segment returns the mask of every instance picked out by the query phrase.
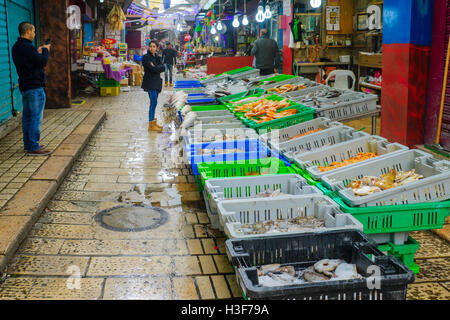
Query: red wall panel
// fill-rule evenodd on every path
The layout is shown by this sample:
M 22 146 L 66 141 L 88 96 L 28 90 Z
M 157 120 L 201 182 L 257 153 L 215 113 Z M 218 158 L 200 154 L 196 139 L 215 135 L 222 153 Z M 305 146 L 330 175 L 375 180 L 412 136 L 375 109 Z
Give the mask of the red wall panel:
M 220 74 L 232 70 L 240 68 L 247 66 L 252 66 L 254 56 L 242 56 L 240 57 L 215 57 L 207 58 L 207 74 Z

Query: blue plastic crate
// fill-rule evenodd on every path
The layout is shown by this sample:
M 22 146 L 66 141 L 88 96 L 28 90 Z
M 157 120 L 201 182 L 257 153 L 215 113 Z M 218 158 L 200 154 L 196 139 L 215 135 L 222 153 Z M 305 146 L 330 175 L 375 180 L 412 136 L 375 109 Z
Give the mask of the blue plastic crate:
M 187 95 L 189 96 L 187 97 L 203 97 L 208 95 L 205 93 L 192 93 Z
M 191 164 L 194 175 L 199 175 L 198 166 L 199 163 L 205 163 L 229 161 L 248 160 L 270 157 L 271 153 L 270 149 L 258 140 L 237 140 L 231 141 L 192 144 L 185 147 L 188 152 L 188 158 Z M 214 155 L 206 155 L 198 154 L 198 150 L 204 150 L 206 149 L 217 149 L 221 150 L 234 149 L 239 149 L 244 150 L 244 152 L 234 153 L 225 153 Z
M 136 61 L 142 61 L 143 60 L 143 56 L 135 55 L 133 55 L 133 60 Z
M 187 103 L 190 104 L 196 104 L 211 103 L 216 102 L 216 99 L 212 98 L 195 98 L 193 99 L 187 99 Z
M 196 80 L 176 80 L 175 83 L 175 85 L 201 85 L 200 81 Z

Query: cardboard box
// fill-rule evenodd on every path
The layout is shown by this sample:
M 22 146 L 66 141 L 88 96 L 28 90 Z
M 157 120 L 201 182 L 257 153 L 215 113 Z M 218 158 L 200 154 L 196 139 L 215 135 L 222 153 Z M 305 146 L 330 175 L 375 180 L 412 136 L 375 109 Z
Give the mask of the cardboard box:
M 85 63 L 84 68 L 85 71 L 91 71 L 96 72 L 97 70 L 98 65 L 89 63 Z
M 123 78 L 120 82 L 120 85 L 123 86 L 128 87 L 129 85 L 129 80 L 130 79 L 126 78 L 124 80 Z

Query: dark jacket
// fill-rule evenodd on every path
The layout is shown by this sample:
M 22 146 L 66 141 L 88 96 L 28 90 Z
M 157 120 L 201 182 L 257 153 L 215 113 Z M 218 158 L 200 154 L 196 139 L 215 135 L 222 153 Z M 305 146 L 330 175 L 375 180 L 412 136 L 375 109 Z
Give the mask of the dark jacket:
M 25 91 L 45 87 L 45 82 L 46 78 L 44 69 L 48 62 L 49 52 L 46 48 L 43 47 L 42 54 L 39 54 L 36 48 L 30 40 L 20 37 L 14 45 L 12 49 L 12 55 L 19 79 L 19 88 L 21 92 Z
M 171 48 L 172 49 L 164 49 L 162 55 L 163 63 L 166 64 L 172 65 L 176 65 L 176 58 L 178 54 L 178 53 L 175 49 Z
M 162 89 L 162 79 L 159 75 L 166 70 L 162 62 L 161 57 L 157 53 L 154 57 L 149 51 L 143 58 L 142 62 L 144 67 L 144 76 L 143 80 L 142 87 L 145 91 L 152 90 L 156 90 L 160 92 Z M 152 62 L 154 66 L 150 66 Z
M 264 36 L 255 41 L 251 53 L 255 57 L 256 61 L 256 69 L 267 69 L 280 68 L 280 58 L 279 49 L 277 44 L 275 40 L 270 39 L 266 36 Z

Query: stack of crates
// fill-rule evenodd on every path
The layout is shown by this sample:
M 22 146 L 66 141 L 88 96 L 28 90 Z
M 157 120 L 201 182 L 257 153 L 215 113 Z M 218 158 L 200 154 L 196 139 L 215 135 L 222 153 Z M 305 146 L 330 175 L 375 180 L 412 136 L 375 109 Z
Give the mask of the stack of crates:
M 104 97 L 109 96 L 118 96 L 120 91 L 120 83 L 117 81 L 113 79 L 106 79 L 104 74 L 101 74 L 100 77 L 99 82 L 100 92 L 100 96 Z

